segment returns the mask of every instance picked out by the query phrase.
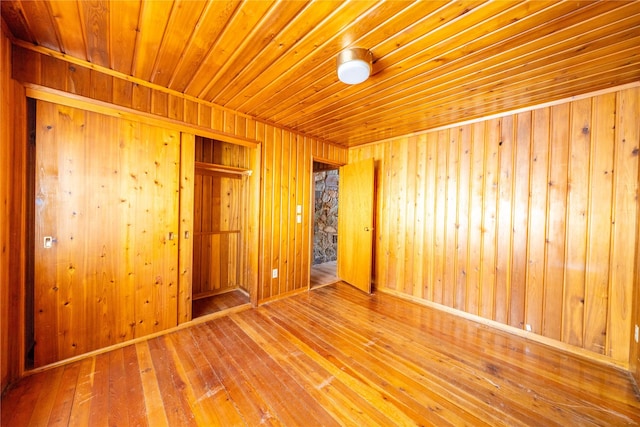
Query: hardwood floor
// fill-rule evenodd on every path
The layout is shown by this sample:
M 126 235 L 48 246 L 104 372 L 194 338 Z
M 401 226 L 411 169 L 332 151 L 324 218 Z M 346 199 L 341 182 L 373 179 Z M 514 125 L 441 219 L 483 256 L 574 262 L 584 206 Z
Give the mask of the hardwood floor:
M 629 373 L 581 358 L 441 312 L 382 294 L 365 295 L 343 283 L 338 283 L 123 348 L 26 377 L 2 398 L 2 426 L 45 425 L 147 425 L 151 426 L 270 425 L 306 426 L 325 425 L 536 425 L 640 425 L 640 408 Z
M 193 300 L 192 307 L 192 318 L 200 317 L 209 314 L 246 304 L 250 304 L 250 296 L 241 290 L 237 289 L 232 291 L 204 298 Z
M 314 265 L 311 267 L 310 282 L 310 287 L 314 288 L 334 283 L 338 280 L 337 275 L 337 264 L 335 260 L 330 262 Z

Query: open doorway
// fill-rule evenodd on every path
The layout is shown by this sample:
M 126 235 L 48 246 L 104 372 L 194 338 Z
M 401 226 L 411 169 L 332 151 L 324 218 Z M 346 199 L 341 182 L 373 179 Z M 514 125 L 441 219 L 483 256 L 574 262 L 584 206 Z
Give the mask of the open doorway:
M 313 165 L 314 205 L 312 258 L 310 280 L 310 287 L 314 288 L 337 282 L 337 264 L 338 225 L 339 171 L 337 166 L 314 161 Z
M 198 317 L 249 304 L 250 300 L 246 269 L 247 257 L 244 251 L 247 228 L 248 200 L 248 156 L 246 147 L 198 136 L 195 137 L 195 166 L 193 220 L 193 243 L 192 318 Z

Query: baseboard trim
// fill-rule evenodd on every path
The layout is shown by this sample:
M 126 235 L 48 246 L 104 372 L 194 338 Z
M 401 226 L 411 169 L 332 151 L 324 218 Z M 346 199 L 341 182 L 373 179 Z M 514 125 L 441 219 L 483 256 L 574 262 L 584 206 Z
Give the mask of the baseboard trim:
M 617 361 L 605 356 L 546 337 L 495 321 L 488 319 L 446 306 L 390 289 L 380 288 L 376 288 L 375 291 L 385 294 L 390 295 L 450 314 L 473 321 L 482 325 L 530 340 L 583 358 L 627 371 L 629 371 L 629 365 L 628 361 Z
M 26 377 L 38 373 L 79 361 L 90 357 L 94 357 L 101 354 L 128 346 L 133 345 L 177 331 L 213 320 L 221 317 L 251 309 L 251 303 L 244 304 L 217 312 L 198 317 L 187 322 L 185 322 L 174 327 L 136 338 L 81 354 L 73 357 L 62 360 L 36 368 L 25 370 L 22 377 Z

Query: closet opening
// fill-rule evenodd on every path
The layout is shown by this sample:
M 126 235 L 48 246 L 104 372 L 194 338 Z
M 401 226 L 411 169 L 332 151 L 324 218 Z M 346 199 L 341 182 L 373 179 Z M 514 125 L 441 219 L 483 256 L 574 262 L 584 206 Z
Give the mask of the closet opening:
M 249 148 L 199 136 L 195 137 L 195 149 L 193 251 L 192 303 L 192 319 L 250 303 L 250 298 L 247 273 L 248 254 L 247 235 L 249 180 Z

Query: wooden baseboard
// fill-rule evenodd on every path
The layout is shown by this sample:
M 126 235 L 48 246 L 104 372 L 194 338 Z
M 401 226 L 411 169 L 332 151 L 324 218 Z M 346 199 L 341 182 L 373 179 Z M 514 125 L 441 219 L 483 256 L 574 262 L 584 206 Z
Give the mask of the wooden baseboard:
M 298 294 L 309 291 L 309 287 L 308 286 L 303 288 L 297 289 L 280 294 L 276 296 L 271 297 L 259 300 L 257 305 L 261 305 L 275 301 Z
M 629 365 L 628 361 L 617 361 L 605 356 L 546 337 L 511 326 L 462 311 L 413 296 L 408 295 L 394 290 L 382 288 L 376 288 L 374 291 L 390 295 L 450 314 L 470 320 L 485 326 L 540 343 L 559 350 L 600 363 L 629 371 Z
M 139 343 L 193 326 L 204 323 L 211 320 L 250 309 L 252 304 L 248 303 L 202 316 L 168 329 L 140 337 L 88 352 L 79 355 L 36 368 L 23 371 L 23 377 L 29 376 L 41 372 L 62 366 L 90 357 L 92 357 L 114 350 Z

